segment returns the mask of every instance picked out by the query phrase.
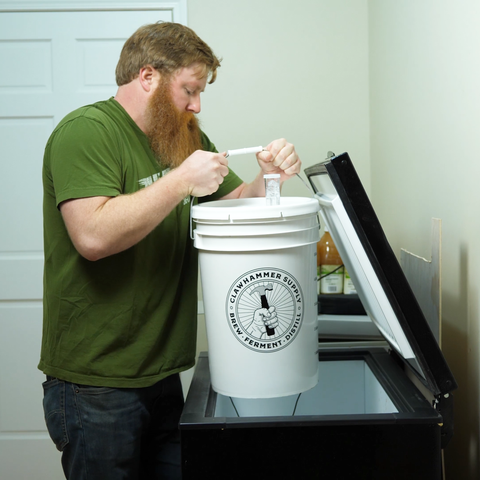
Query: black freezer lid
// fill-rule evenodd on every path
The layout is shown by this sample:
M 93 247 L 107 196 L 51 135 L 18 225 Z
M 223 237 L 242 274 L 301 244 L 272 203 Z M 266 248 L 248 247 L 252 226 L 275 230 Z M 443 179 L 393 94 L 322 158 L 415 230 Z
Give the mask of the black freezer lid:
M 320 214 L 327 225 L 367 313 L 385 338 L 426 387 L 436 396 L 448 393 L 457 388 L 457 384 L 403 272 L 391 248 L 350 158 L 347 152 L 304 170 L 314 190 L 321 207 Z

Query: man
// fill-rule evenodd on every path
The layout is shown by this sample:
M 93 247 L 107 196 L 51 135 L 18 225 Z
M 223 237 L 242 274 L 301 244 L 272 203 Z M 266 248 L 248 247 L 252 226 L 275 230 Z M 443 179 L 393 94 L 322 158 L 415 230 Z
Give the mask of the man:
M 142 27 L 125 43 L 116 69 L 118 92 L 114 98 L 75 110 L 60 122 L 46 145 L 43 170 L 45 267 L 44 280 L 44 323 L 40 369 L 48 376 L 44 386 L 44 411 L 50 435 L 61 452 L 65 476 L 70 479 L 133 479 L 180 478 L 178 435 L 178 421 L 184 402 L 178 373 L 194 366 L 196 338 L 197 257 L 189 235 L 189 211 L 194 198 L 199 201 L 264 195 L 263 173 L 281 173 L 282 181 L 298 172 L 301 164 L 293 146 L 282 139 L 271 142 L 257 157 L 261 170 L 252 184 L 245 184 L 229 169 L 225 153 L 219 153 L 198 126 L 195 114 L 200 113 L 200 96 L 208 82 L 213 84 L 220 63 L 208 46 L 191 30 L 179 24 L 159 23 Z

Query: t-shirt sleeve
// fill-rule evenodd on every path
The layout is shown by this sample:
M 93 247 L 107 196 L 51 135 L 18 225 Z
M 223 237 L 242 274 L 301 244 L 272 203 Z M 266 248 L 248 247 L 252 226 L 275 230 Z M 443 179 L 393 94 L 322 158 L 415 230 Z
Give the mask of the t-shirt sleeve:
M 229 173 L 224 179 L 223 183 L 220 185 L 218 190 L 212 194 L 208 196 L 202 198 L 198 200 L 202 202 L 208 201 L 217 200 L 228 194 L 234 190 L 243 183 L 242 179 L 236 175 L 234 171 L 229 168 Z M 205 151 L 218 152 L 215 146 L 210 140 L 204 132 L 202 132 L 202 141 Z
M 50 143 L 50 169 L 53 182 L 55 186 L 55 196 L 57 206 L 62 202 L 69 199 L 97 196 L 116 196 L 122 193 L 121 157 L 118 144 L 101 123 L 94 119 L 83 117 L 78 117 L 64 124 L 55 134 Z

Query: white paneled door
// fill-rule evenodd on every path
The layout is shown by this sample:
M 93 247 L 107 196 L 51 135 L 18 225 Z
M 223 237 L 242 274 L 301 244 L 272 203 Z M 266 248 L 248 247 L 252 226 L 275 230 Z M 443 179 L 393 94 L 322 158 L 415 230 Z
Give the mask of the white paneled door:
M 47 434 L 43 417 L 41 384 L 45 378 L 38 370 L 42 322 L 42 290 L 43 258 L 41 169 L 44 146 L 53 128 L 67 112 L 82 105 L 110 97 L 116 93 L 114 71 L 121 47 L 128 36 L 141 25 L 163 19 L 185 23 L 185 12 L 177 9 L 185 0 L 163 4 L 155 1 L 156 8 L 146 8 L 147 2 L 119 2 L 119 9 L 114 9 L 110 0 L 107 10 L 99 10 L 100 2 L 95 3 L 95 10 L 61 10 L 16 11 L 0 8 L 0 292 L 0 480 L 54 480 L 64 478 L 60 466 L 60 456 Z M 133 10 L 141 3 L 144 10 Z

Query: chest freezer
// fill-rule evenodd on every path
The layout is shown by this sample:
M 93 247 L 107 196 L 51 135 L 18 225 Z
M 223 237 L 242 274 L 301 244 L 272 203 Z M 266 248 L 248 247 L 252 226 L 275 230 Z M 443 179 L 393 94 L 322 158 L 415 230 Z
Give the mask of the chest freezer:
M 380 479 L 439 480 L 442 472 L 442 452 L 453 434 L 453 392 L 458 386 L 390 247 L 348 154 L 343 154 L 305 170 L 321 207 L 321 214 L 352 278 L 365 311 L 384 339 L 375 346 L 360 343 L 318 344 L 319 375 L 316 387 L 297 395 L 264 399 L 231 398 L 214 392 L 211 387 L 207 352 L 200 355 L 180 422 L 183 479 L 197 478 L 200 472 L 207 478 L 243 479 L 249 476 L 280 479 Z

